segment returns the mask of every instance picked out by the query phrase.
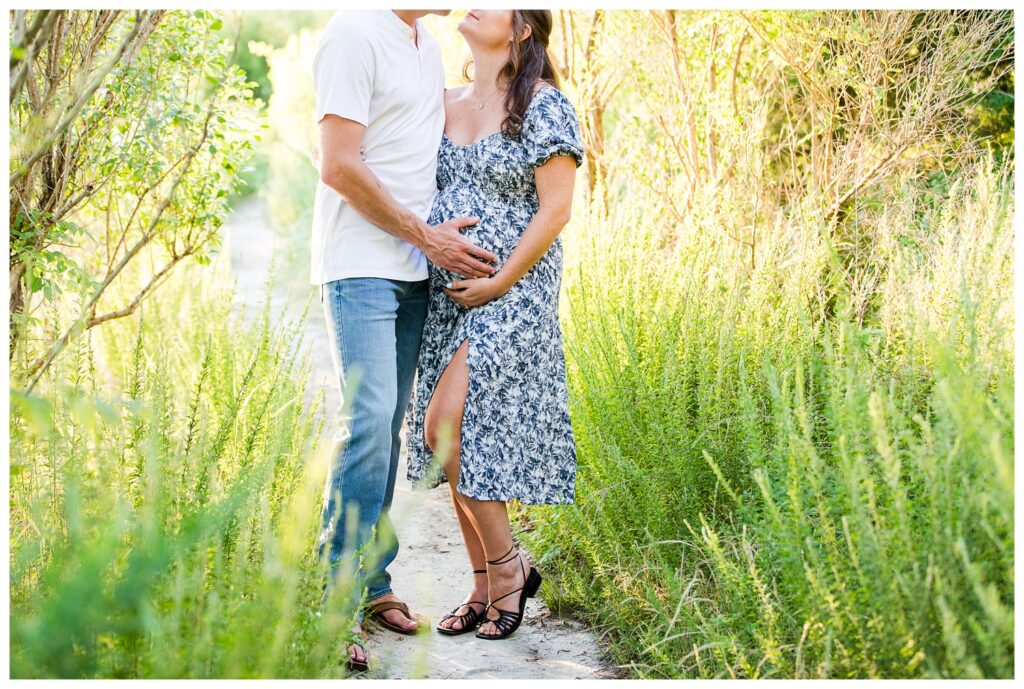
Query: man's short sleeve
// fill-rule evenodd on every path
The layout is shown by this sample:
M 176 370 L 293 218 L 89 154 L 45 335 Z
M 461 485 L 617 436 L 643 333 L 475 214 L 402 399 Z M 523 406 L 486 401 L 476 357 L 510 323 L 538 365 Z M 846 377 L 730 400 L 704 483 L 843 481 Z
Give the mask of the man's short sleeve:
M 337 29 L 322 38 L 313 61 L 314 88 L 316 97 L 317 124 L 329 113 L 358 122 L 364 126 L 368 125 L 371 96 L 373 91 L 374 57 L 364 28 L 356 26 L 344 26 Z

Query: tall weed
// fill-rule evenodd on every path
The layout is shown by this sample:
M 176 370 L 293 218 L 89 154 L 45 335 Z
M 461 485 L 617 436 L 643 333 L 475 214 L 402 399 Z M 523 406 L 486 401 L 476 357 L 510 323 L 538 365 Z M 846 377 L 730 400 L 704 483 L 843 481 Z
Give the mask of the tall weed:
M 638 677 L 1005 677 L 1013 675 L 1013 544 L 1012 175 L 981 164 L 941 199 L 922 193 L 885 211 L 885 222 L 872 222 L 875 276 L 871 291 L 859 293 L 821 225 L 795 211 L 765 233 L 754 261 L 717 228 L 729 225 L 712 211 L 676 231 L 669 240 L 638 211 L 645 203 L 623 204 L 613 217 L 578 223 L 566 243 L 576 264 L 568 271 L 564 319 L 573 422 L 580 456 L 576 507 L 527 509 L 524 538 L 558 581 L 544 590 L 551 604 L 580 614 L 608 632 L 613 656 Z

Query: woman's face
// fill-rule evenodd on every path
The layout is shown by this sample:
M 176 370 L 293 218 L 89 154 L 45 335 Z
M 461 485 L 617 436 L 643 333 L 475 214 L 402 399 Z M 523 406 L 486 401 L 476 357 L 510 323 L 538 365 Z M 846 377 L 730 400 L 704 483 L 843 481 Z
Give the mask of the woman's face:
M 490 10 L 474 9 L 468 11 L 457 28 L 471 46 L 487 49 L 500 49 L 508 46 L 512 38 L 512 26 L 513 10 Z

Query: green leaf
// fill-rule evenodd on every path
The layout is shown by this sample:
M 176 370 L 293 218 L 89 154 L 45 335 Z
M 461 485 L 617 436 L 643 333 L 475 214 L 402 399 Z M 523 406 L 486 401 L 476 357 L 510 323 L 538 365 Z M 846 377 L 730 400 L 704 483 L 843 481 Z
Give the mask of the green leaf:
M 49 433 L 53 426 L 52 420 L 53 416 L 53 404 L 48 400 L 43 398 L 30 395 L 11 389 L 11 401 L 16 416 L 23 418 L 34 432 L 40 435 L 45 435 Z
M 106 423 L 111 424 L 117 423 L 120 417 L 118 411 L 110 404 L 98 398 L 97 397 L 94 401 L 95 408 L 101 417 Z

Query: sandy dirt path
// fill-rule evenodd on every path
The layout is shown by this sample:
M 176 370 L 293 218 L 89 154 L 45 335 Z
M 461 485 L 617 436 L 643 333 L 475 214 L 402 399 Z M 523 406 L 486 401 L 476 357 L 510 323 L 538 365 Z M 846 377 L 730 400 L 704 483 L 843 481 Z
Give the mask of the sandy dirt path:
M 523 624 L 511 638 L 498 642 L 476 639 L 472 634 L 450 637 L 434 633 L 416 637 L 402 636 L 382 629 L 371 634 L 371 678 L 422 678 L 591 679 L 614 676 L 593 634 L 577 622 L 554 616 L 539 599 L 530 599 Z M 414 494 L 405 478 L 404 453 L 392 511 L 401 546 L 397 559 L 390 569 L 396 594 L 435 623 L 464 597 L 472 581 L 446 486 Z M 236 281 L 235 310 L 249 317 L 260 300 L 272 258 L 283 255 L 278 237 L 266 221 L 263 203 L 253 198 L 242 203 L 225 225 L 225 245 Z M 315 295 L 305 329 L 305 346 L 310 348 L 312 367 L 309 400 L 320 385 L 326 385 L 327 410 L 335 410 L 340 398 L 327 340 L 323 315 L 315 287 L 307 284 L 308 268 L 303 266 L 279 266 L 272 297 L 272 312 L 276 318 L 285 310 L 292 316 L 299 315 L 309 294 Z M 331 433 L 334 427 L 329 422 L 326 432 Z

